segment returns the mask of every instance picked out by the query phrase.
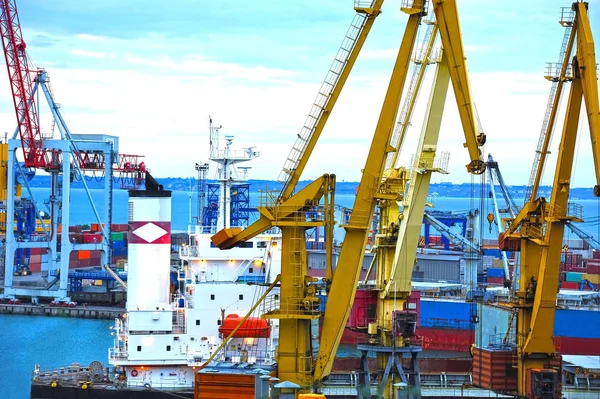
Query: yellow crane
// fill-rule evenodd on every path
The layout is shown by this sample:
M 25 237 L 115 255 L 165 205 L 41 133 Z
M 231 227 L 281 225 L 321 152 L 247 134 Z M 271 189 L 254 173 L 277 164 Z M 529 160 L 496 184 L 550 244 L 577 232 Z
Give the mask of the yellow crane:
M 569 203 L 569 193 L 580 114 L 584 98 L 591 138 L 596 180 L 600 183 L 600 117 L 595 51 L 588 13 L 588 4 L 584 2 L 574 2 L 570 10 L 563 11 L 560 23 L 571 29 L 563 56 L 562 63 L 547 74 L 548 79 L 571 84 L 554 176 L 550 201 L 543 197 L 535 198 L 536 189 L 515 219 L 505 220 L 506 230 L 499 238 L 500 250 L 520 251 L 520 272 L 519 289 L 513 295 L 512 301 L 502 305 L 517 310 L 516 350 L 513 357 L 509 356 L 503 357 L 507 367 L 516 366 L 514 391 L 520 398 L 561 398 L 561 361 L 555 350 L 553 332 L 559 276 L 561 250 L 565 224 L 582 218 L 581 207 Z M 495 354 L 481 347 L 474 350 L 473 384 L 494 389 L 493 377 L 486 369 L 486 363 L 499 361 Z M 546 155 L 552 133 L 553 124 L 548 124 L 542 137 L 544 152 L 541 160 L 536 158 L 537 168 L 534 188 L 539 187 L 542 175 L 543 159 Z M 549 116 L 554 119 L 558 112 L 559 92 Z M 600 184 L 594 186 L 594 195 L 600 196 Z M 505 378 L 512 378 L 508 370 Z
M 331 262 L 333 222 L 333 196 L 335 185 L 335 176 L 325 175 L 294 194 L 296 185 L 345 83 L 366 38 L 376 18 L 380 13 L 383 0 L 355 1 L 356 15 L 330 68 L 307 118 L 287 159 L 279 179 L 284 185 L 278 196 L 267 193 L 261 199 L 260 218 L 246 229 L 224 229 L 211 238 L 220 249 L 228 249 L 274 226 L 282 229 L 282 258 L 279 299 L 270 302 L 270 306 L 264 317 L 279 319 L 280 339 L 277 351 L 278 375 L 280 379 L 297 383 L 305 390 L 310 390 L 314 384 L 315 361 L 313 357 L 311 343 L 311 323 L 321 316 L 317 308 L 318 300 L 315 296 L 315 286 L 308 284 L 314 280 L 307 276 L 306 265 L 305 232 L 307 228 L 324 225 L 327 232 L 327 278 L 330 282 L 333 278 Z M 380 139 L 376 144 L 386 149 L 387 141 Z M 327 199 L 322 207 L 318 204 L 323 196 Z M 365 231 L 369 228 L 365 222 Z
M 406 27 L 364 169 L 349 222 L 345 227 L 346 232 L 335 274 L 328 272 L 331 279 L 327 306 L 324 314 L 318 354 L 313 359 L 310 338 L 310 321 L 321 315 L 316 309 L 317 301 L 311 284 L 311 278 L 306 275 L 306 255 L 304 241 L 304 230 L 320 223 L 332 227 L 331 206 L 335 181 L 333 177 L 326 174 L 292 196 L 295 186 L 320 133 L 314 126 L 322 125 L 323 112 L 315 120 L 311 128 L 303 129 L 284 168 L 284 188 L 278 197 L 271 196 L 268 202 L 261 203 L 259 220 L 245 230 L 231 229 L 221 231 L 213 237 L 213 242 L 221 248 L 230 248 L 272 226 L 282 228 L 283 245 L 280 300 L 264 317 L 280 319 L 280 336 L 287 338 L 280 340 L 277 354 L 279 379 L 297 383 L 305 389 L 316 386 L 330 373 L 338 346 L 353 302 L 368 233 L 376 202 L 376 193 L 380 186 L 387 154 L 397 150 L 390 145 L 394 123 L 406 79 L 410 58 L 422 18 L 427 13 L 425 0 L 403 2 L 401 10 L 409 15 Z M 455 77 L 453 82 L 462 120 L 474 119 L 464 71 L 464 54 L 451 61 L 455 69 L 449 74 Z M 467 169 L 474 173 L 481 173 L 486 168 L 477 145 L 483 145 L 485 136 L 474 128 L 464 133 L 472 160 Z M 378 14 L 382 1 L 374 1 L 370 7 L 356 9 L 372 18 Z M 457 40 L 451 35 L 459 34 L 444 24 L 446 40 Z M 322 196 L 326 198 L 324 207 L 317 206 Z M 454 1 L 441 1 L 443 5 L 454 5 Z M 444 13 L 452 11 L 439 4 Z M 355 58 L 358 54 L 357 50 L 350 56 Z
M 378 292 L 377 322 L 369 325 L 369 344 L 360 345 L 363 355 L 364 380 L 361 385 L 365 388 L 365 396 L 370 385 L 367 352 L 374 351 L 377 355 L 379 369 L 384 371 L 379 377 L 379 397 L 391 397 L 391 383 L 399 382 L 410 385 L 413 397 L 419 397 L 418 366 L 415 355 L 422 349 L 409 343 L 416 324 L 416 313 L 403 311 L 404 305 L 411 295 L 411 280 L 431 176 L 433 172 L 444 172 L 448 161 L 447 153 L 436 159 L 437 144 L 446 97 L 450 81 L 452 82 L 469 153 L 472 161 L 467 167 L 469 172 L 479 175 L 485 171 L 485 164 L 481 163 L 481 153 L 478 147 L 485 143 L 485 137 L 478 123 L 470 90 L 456 2 L 451 0 L 433 2 L 433 10 L 437 19 L 431 21 L 424 39 L 423 50 L 415 70 L 414 88 L 410 87 L 400 122 L 401 129 L 400 140 L 395 152 L 388 155 L 388 166 L 379 191 L 376 196 L 380 210 L 379 232 L 376 243 L 377 274 L 376 287 Z M 391 187 L 388 176 L 399 175 L 400 168 L 394 168 L 423 77 L 426 65 L 434 61 L 433 48 L 438 31 L 443 51 L 438 56 L 436 71 L 412 171 L 408 193 L 404 193 L 404 183 Z M 401 358 L 405 354 L 412 359 L 411 371 L 412 379 L 402 369 Z M 389 381 L 394 368 L 397 373 L 395 378 Z M 401 201 L 404 205 L 401 212 L 398 205 Z

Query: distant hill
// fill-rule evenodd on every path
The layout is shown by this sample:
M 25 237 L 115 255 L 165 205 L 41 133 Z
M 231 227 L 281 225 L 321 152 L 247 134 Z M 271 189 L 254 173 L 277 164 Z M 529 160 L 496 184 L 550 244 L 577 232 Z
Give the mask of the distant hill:
M 430 184 L 430 195 L 436 195 L 442 197 L 450 197 L 469 198 L 473 192 L 476 197 L 480 192 L 481 188 L 479 184 L 472 185 L 468 183 L 455 184 L 447 182 Z M 189 191 L 191 184 L 191 189 L 195 191 L 197 186 L 196 179 L 174 177 L 176 178 L 157 178 L 157 181 L 163 185 L 166 189 L 176 191 Z M 276 181 L 266 180 L 248 180 L 248 182 L 254 190 L 264 189 L 277 190 L 281 188 L 281 184 Z M 354 194 L 359 182 L 336 182 L 336 192 L 340 194 Z M 571 199 L 594 199 L 592 188 L 571 188 Z M 48 187 L 50 180 L 49 176 L 37 176 L 29 183 L 31 187 Z M 519 186 L 509 186 L 509 189 L 514 198 L 523 198 L 527 187 L 523 185 Z M 103 189 L 103 179 L 90 178 L 87 182 L 89 188 L 96 189 Z M 551 186 L 542 186 L 539 191 L 541 196 L 549 197 L 551 192 Z M 299 181 L 298 188 L 306 186 L 311 181 Z M 74 188 L 83 188 L 82 182 L 74 182 Z M 489 189 L 486 183 L 484 190 L 486 196 L 488 195 Z M 119 188 L 121 183 L 114 183 L 114 188 Z M 213 180 L 208 180 L 208 183 L 217 183 Z

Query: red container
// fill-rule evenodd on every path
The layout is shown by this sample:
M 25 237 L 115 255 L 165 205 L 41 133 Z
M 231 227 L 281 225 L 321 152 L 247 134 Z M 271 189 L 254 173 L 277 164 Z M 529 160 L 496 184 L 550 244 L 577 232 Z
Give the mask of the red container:
M 128 224 L 113 224 L 111 230 L 114 232 L 124 232 L 128 231 Z
M 72 233 L 81 233 L 82 231 L 82 226 L 78 225 L 79 226 L 70 226 L 69 228 L 69 232 Z
M 592 274 L 600 275 L 600 263 L 598 264 L 590 264 L 588 261 L 587 266 L 587 273 Z
M 31 262 L 30 260 L 29 268 L 31 272 L 40 272 L 41 270 L 41 262 Z
M 511 350 L 497 350 L 485 348 L 475 348 L 473 358 L 473 370 L 472 377 L 474 386 L 499 391 L 512 391 L 517 389 L 517 372 L 513 365 L 513 354 Z
M 87 267 L 91 266 L 91 260 L 88 258 L 84 258 L 86 259 L 79 259 L 79 267 Z
M 79 260 L 77 259 L 70 259 L 69 263 L 69 267 L 70 269 L 74 269 L 79 267 Z
M 69 239 L 71 243 L 80 243 L 80 244 L 84 243 L 83 240 L 84 238 L 83 233 L 70 232 L 69 235 Z
M 420 325 L 420 291 L 412 291 L 409 299 L 405 301 L 403 308 L 403 310 L 408 311 L 415 312 L 417 315 L 417 325 L 415 326 L 419 327 Z
M 83 242 L 86 243 L 100 243 L 102 242 L 102 238 L 101 234 L 99 234 L 91 232 L 85 232 L 87 233 L 83 233 Z
M 377 291 L 371 290 L 357 290 L 354 303 L 351 310 L 350 316 L 347 323 L 347 327 L 355 329 L 356 328 L 368 328 L 368 323 L 376 321 L 377 297 Z
M 503 285 L 504 283 L 504 278 L 500 277 L 487 277 L 487 283 L 490 285 Z
M 595 259 L 600 260 L 600 251 L 593 251 L 593 259 Z
M 572 282 L 564 281 L 560 283 L 560 288 L 565 289 L 579 290 L 579 283 L 577 282 Z
M 566 264 L 565 271 L 569 272 L 586 273 L 587 273 L 587 269 L 586 267 L 578 266 L 579 265 Z
M 475 340 L 475 334 L 474 330 L 465 330 L 451 329 L 437 328 L 417 327 L 416 332 L 417 336 L 421 338 L 423 349 L 460 352 L 468 352 L 471 345 Z

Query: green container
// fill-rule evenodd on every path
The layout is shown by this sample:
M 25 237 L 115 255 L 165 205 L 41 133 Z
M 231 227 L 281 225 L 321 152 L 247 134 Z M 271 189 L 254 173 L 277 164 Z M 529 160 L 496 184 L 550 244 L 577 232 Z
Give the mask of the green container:
M 111 241 L 123 241 L 125 238 L 125 233 L 123 232 L 111 232 Z
M 569 282 L 579 282 L 583 280 L 583 273 L 571 272 L 566 272 L 566 281 Z

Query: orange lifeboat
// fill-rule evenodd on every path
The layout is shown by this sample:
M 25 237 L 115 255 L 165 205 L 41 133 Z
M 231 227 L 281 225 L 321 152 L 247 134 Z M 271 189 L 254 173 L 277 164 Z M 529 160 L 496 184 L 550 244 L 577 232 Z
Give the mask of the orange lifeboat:
M 266 320 L 258 317 L 248 317 L 242 324 L 232 337 L 235 338 L 270 338 L 271 327 Z M 223 334 L 226 337 L 238 326 L 243 318 L 236 314 L 230 314 L 225 317 L 222 324 L 219 328 L 219 332 Z

